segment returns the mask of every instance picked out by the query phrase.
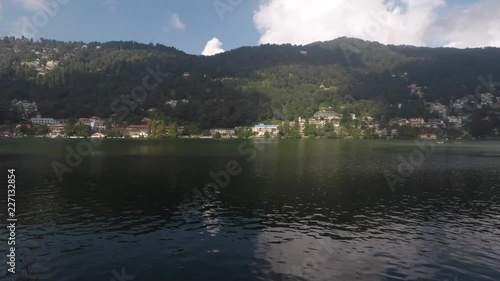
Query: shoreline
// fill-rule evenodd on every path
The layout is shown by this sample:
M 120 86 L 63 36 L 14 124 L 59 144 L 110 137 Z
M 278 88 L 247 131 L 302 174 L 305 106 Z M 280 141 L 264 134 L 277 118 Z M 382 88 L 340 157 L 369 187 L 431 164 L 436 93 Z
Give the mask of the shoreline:
M 439 144 L 455 143 L 460 142 L 490 141 L 500 141 L 500 138 L 467 139 L 433 139 L 411 138 L 389 138 L 367 139 L 354 139 L 344 138 L 340 139 L 316 138 L 302 138 L 298 139 L 288 138 L 258 138 L 254 137 L 246 138 L 241 138 L 231 137 L 233 138 L 224 137 L 217 139 L 210 137 L 189 137 L 167 138 L 111 138 L 107 137 L 103 138 L 79 137 L 60 137 L 56 138 L 44 137 L 15 137 L 13 138 L 0 138 L 0 141 L 5 140 L 85 140 L 89 139 L 100 140 L 119 140 L 142 141 L 170 141 L 193 140 L 207 140 L 220 141 L 253 140 L 280 141 L 295 140 L 295 141 L 308 140 L 316 141 L 320 140 L 339 141 L 385 141 L 389 142 L 394 141 L 433 141 Z

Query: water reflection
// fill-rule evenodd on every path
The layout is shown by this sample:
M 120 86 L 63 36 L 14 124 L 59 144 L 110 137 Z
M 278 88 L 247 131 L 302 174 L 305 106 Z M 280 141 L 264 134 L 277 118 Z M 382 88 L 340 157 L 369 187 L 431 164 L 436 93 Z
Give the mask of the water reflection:
M 500 212 L 499 157 L 492 157 L 499 151 L 498 144 L 479 143 L 462 148 L 442 147 L 393 194 L 387 184 L 383 171 L 393 168 L 398 155 L 407 155 L 415 148 L 409 143 L 320 141 L 267 141 L 265 148 L 252 162 L 238 152 L 239 142 L 188 141 L 176 142 L 106 141 L 60 184 L 49 163 L 64 158 L 65 142 L 0 144 L 0 171 L 16 166 L 19 177 L 19 219 L 24 223 L 19 232 L 19 251 L 35 259 L 40 280 L 91 280 L 112 278 L 111 271 L 125 269 L 138 280 L 290 280 L 405 280 L 500 280 Z M 193 196 L 192 188 L 202 188 L 212 180 L 208 173 L 223 170 L 230 160 L 237 160 L 244 172 L 231 179 L 231 184 L 207 201 Z M 0 236 L 6 236 L 6 230 L 0 229 Z M 5 213 L 0 213 L 0 220 L 5 220 Z

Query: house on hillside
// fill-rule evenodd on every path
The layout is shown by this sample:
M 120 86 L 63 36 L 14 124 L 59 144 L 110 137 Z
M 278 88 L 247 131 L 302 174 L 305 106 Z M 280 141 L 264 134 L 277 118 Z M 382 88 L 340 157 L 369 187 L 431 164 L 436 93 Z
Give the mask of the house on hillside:
M 422 134 L 421 133 L 419 137 L 420 139 L 431 140 L 435 140 L 437 139 L 437 135 L 434 133 L 423 133 Z
M 442 116 L 446 116 L 448 109 L 448 107 L 447 106 L 440 103 L 440 102 L 437 101 L 433 103 L 426 103 L 426 107 L 427 107 L 430 113 L 437 113 L 441 115 Z
M 310 120 L 310 124 L 315 124 L 320 126 L 324 126 L 327 122 L 331 122 L 335 127 L 339 127 L 342 116 L 343 115 L 336 113 L 338 112 L 330 111 L 322 111 L 315 113 L 313 117 L 314 120 Z
M 106 138 L 106 135 L 101 133 L 96 133 L 92 135 L 91 134 L 91 138 Z
M 274 125 L 268 125 L 261 124 L 257 125 L 252 128 L 252 132 L 256 134 L 256 136 L 261 137 L 265 136 L 266 132 L 272 135 L 278 133 L 278 126 Z
M 445 122 L 441 119 L 429 119 L 425 127 L 429 129 L 435 129 L 440 128 L 445 126 Z
M 459 116 L 448 116 L 448 121 L 451 127 L 457 128 L 461 128 L 463 124 L 463 118 Z
M 13 132 L 7 131 L 0 131 L 0 139 L 4 138 L 5 139 L 15 138 L 16 136 L 17 135 Z
M 143 138 L 148 137 L 148 125 L 130 125 L 127 129 L 128 132 L 131 138 Z
M 426 123 L 424 119 L 422 118 L 412 118 L 408 120 L 410 126 L 413 127 L 419 128 L 424 126 Z
M 84 125 L 89 126 L 94 130 L 105 130 L 106 128 L 106 121 L 97 117 L 93 116 L 95 117 L 87 118 L 80 118 L 78 121 L 79 125 Z
M 211 135 L 213 136 L 217 134 L 218 133 L 223 137 L 228 137 L 230 138 L 234 136 L 235 134 L 235 129 L 211 129 L 210 132 Z
M 394 126 L 404 126 L 409 125 L 410 121 L 406 119 L 402 119 L 394 118 L 389 121 L 389 125 Z
M 57 124 L 58 122 L 58 121 L 52 118 L 45 118 L 37 117 L 35 118 L 31 118 L 30 120 L 31 124 L 36 125 L 50 125 Z

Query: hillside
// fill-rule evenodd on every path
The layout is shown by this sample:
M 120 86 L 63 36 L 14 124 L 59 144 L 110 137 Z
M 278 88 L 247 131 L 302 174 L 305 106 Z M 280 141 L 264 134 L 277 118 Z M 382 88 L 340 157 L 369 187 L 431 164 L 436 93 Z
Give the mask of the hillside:
M 105 43 L 61 42 L 43 39 L 37 42 L 25 39 L 4 38 L 0 43 L 0 123 L 18 122 L 21 118 L 10 108 L 12 99 L 35 101 L 42 116 L 57 118 L 64 118 L 97 116 L 106 118 L 117 114 L 112 105 L 118 101 L 123 104 L 134 88 L 143 84 L 143 78 L 148 75 L 147 67 L 170 73 L 159 86 L 149 91 L 139 106 L 132 106 L 133 112 L 120 122 L 136 124 L 153 113 L 167 121 L 176 121 L 182 124 L 195 124 L 202 128 L 241 126 L 263 121 L 290 120 L 300 116 L 309 117 L 321 108 L 330 107 L 336 111 L 374 117 L 383 122 L 395 117 L 420 117 L 425 115 L 424 101 L 438 101 L 448 105 L 451 99 L 474 95 L 481 82 L 478 77 L 500 81 L 500 48 L 475 49 L 427 48 L 407 46 L 392 46 L 350 38 L 341 38 L 327 42 L 319 42 L 304 46 L 282 45 L 264 45 L 257 47 L 244 47 L 211 57 L 193 56 L 163 45 L 141 44 L 134 42 L 111 42 Z M 410 84 L 420 88 L 419 96 L 411 95 Z M 493 92 L 491 87 L 480 87 L 480 93 Z

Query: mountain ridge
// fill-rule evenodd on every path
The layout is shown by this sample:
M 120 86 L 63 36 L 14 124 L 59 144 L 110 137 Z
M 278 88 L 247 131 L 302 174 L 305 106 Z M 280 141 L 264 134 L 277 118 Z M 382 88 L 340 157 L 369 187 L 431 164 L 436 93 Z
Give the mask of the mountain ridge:
M 152 110 L 158 111 L 162 118 L 187 124 L 194 123 L 204 128 L 236 126 L 275 120 L 291 120 L 295 118 L 311 116 L 322 107 L 331 107 L 338 111 L 349 110 L 383 120 L 398 117 L 424 116 L 423 100 L 447 103 L 453 99 L 475 94 L 482 81 L 500 71 L 500 48 L 460 49 L 386 45 L 354 38 L 341 37 L 330 41 L 312 43 L 307 45 L 269 44 L 251 47 L 242 47 L 209 57 L 187 54 L 175 48 L 157 44 L 144 44 L 131 41 L 93 42 L 65 42 L 43 39 L 39 41 L 5 37 L 0 44 L 0 121 L 11 121 L 9 106 L 12 99 L 23 99 L 39 103 L 40 115 L 60 118 L 98 116 L 108 117 L 113 115 L 112 103 L 138 86 L 147 74 L 146 67 L 158 67 L 171 74 L 158 87 L 150 91 L 144 101 L 132 111 L 126 123 L 140 123 Z M 174 108 L 167 105 L 168 101 L 185 99 L 190 102 Z M 416 85 L 423 90 L 421 98 L 411 94 L 410 85 Z M 401 104 L 410 112 L 400 112 L 393 109 L 394 104 Z M 482 87 L 481 94 L 490 91 L 491 87 Z

